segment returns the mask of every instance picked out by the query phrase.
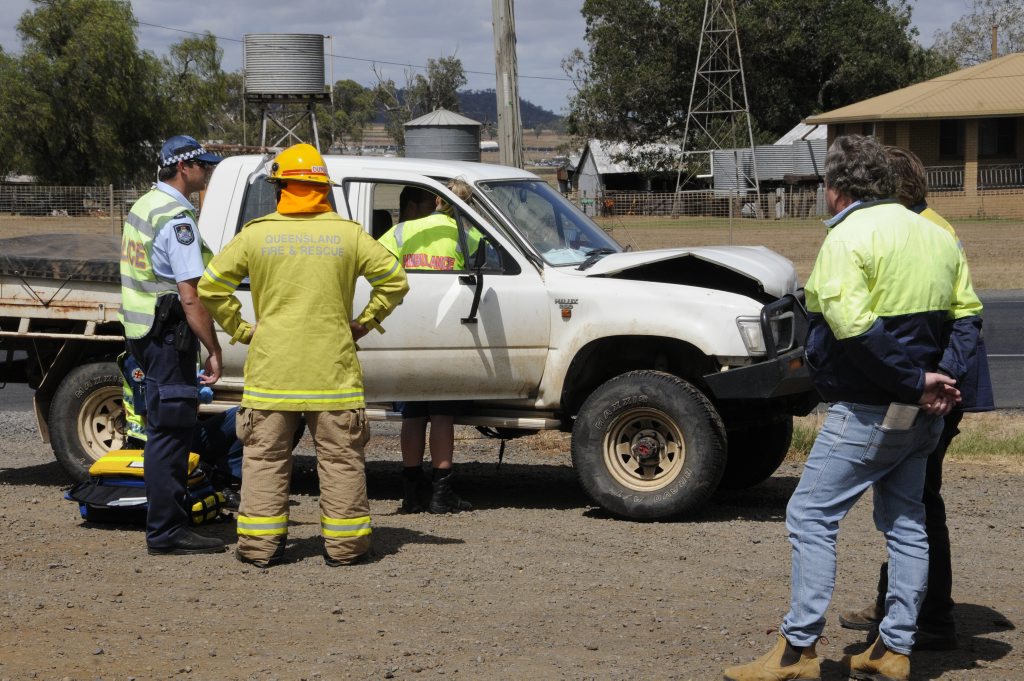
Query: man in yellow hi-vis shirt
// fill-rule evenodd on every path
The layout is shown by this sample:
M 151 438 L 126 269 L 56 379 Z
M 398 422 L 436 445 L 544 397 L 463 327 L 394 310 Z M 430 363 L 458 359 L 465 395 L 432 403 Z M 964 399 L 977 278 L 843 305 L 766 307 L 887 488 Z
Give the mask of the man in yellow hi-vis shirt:
M 408 289 L 406 276 L 395 257 L 354 222 L 340 218 L 327 201 L 332 187 L 324 161 L 314 147 L 303 143 L 283 150 L 273 162 L 270 180 L 278 184 L 278 212 L 253 220 L 210 262 L 199 285 L 200 300 L 234 341 L 251 344 L 244 367 L 245 384 L 237 427 L 244 446 L 242 485 L 236 558 L 266 568 L 283 560 L 288 528 L 288 498 L 292 461 L 292 437 L 304 413 L 316 446 L 321 493 L 320 508 L 325 560 L 329 566 L 346 565 L 362 559 L 369 549 L 371 529 L 364 466 L 364 447 L 370 436 L 365 417 L 362 376 L 354 342 L 378 325 L 401 301 Z M 246 276 L 250 279 L 256 323 L 243 321 L 234 291 Z M 369 302 L 359 315 L 352 315 L 353 294 L 357 277 L 363 276 L 374 286 Z

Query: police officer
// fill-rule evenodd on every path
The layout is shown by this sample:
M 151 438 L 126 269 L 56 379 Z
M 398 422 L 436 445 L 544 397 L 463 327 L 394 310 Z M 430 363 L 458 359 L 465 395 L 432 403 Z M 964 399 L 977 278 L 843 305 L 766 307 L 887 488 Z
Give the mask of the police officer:
M 300 144 L 284 149 L 274 160 L 270 180 L 278 186 L 277 211 L 249 222 L 210 262 L 198 287 L 202 303 L 234 341 L 250 344 L 245 366 L 245 383 L 237 429 L 244 445 L 241 503 L 237 525 L 237 560 L 265 568 L 283 561 L 288 531 L 288 502 L 294 433 L 303 413 L 316 447 L 321 494 L 320 505 L 324 560 L 331 567 L 352 564 L 366 556 L 372 532 L 365 478 L 364 447 L 369 438 L 361 370 L 354 342 L 374 328 L 399 304 L 409 288 L 405 274 L 395 258 L 356 223 L 339 217 L 330 204 L 332 183 L 321 155 L 312 145 Z M 249 276 L 256 324 L 244 320 L 234 291 Z M 352 305 L 357 277 L 367 278 L 373 288 L 367 305 L 356 315 Z
M 217 382 L 221 372 L 221 350 L 210 317 L 198 301 L 197 284 L 211 253 L 202 241 L 196 225 L 196 210 L 186 197 L 205 188 L 213 167 L 221 160 L 190 136 L 178 135 L 165 141 L 158 158 L 158 183 L 133 205 L 123 227 L 121 263 L 122 303 L 120 315 L 129 351 L 142 369 L 146 412 L 145 479 L 148 504 L 146 540 L 149 554 L 189 554 L 225 551 L 224 541 L 199 535 L 190 530 L 186 496 L 188 452 L 196 423 L 198 403 L 197 364 L 200 342 L 209 353 L 201 383 L 207 385 Z

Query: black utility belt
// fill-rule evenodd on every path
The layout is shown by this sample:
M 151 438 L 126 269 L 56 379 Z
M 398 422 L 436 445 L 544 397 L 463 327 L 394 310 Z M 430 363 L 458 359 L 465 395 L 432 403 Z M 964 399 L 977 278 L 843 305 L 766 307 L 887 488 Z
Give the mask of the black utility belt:
M 158 298 L 155 310 L 155 318 L 152 333 L 156 336 L 162 336 L 173 332 L 175 349 L 180 352 L 193 351 L 196 337 L 188 323 L 179 297 L 174 294 L 165 294 Z

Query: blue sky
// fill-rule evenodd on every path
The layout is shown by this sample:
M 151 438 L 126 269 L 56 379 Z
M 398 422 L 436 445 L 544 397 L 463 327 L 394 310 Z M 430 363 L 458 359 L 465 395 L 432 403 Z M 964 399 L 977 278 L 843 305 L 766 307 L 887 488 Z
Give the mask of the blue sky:
M 224 53 L 223 67 L 230 71 L 242 68 L 242 36 L 247 33 L 311 33 L 332 35 L 333 73 L 334 80 L 349 78 L 367 86 L 376 83 L 373 66 L 402 86 L 410 67 L 422 67 L 429 58 L 457 55 L 462 61 L 472 89 L 495 88 L 490 1 L 486 0 L 308 0 L 298 4 L 274 0 L 182 0 L 173 3 L 162 0 L 133 0 L 140 46 L 159 55 L 165 55 L 169 45 L 189 35 L 183 31 L 210 32 L 217 36 Z M 574 48 L 583 46 L 584 23 L 580 15 L 581 0 L 515 0 L 520 96 L 555 113 L 563 113 L 573 87 L 561 69 L 561 61 Z M 969 10 L 969 0 L 917 0 L 914 4 L 914 19 L 924 45 L 930 45 L 935 31 L 947 28 Z M 18 17 L 34 6 L 30 0 L 3 0 L 4 22 L 0 27 L 0 43 L 6 51 L 16 53 L 21 49 L 15 26 Z M 330 78 L 331 61 L 325 74 Z

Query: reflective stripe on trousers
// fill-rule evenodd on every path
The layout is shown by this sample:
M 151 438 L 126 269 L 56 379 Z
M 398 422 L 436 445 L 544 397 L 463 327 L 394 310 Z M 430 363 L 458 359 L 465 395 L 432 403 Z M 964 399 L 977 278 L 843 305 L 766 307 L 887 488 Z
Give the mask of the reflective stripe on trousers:
M 286 535 L 288 526 L 288 515 L 284 515 L 271 517 L 261 517 L 238 515 L 237 520 L 237 531 L 238 535 L 257 536 Z
M 348 519 L 331 518 L 326 516 L 321 516 L 321 529 L 324 537 L 329 537 L 336 538 L 366 536 L 372 534 L 371 521 L 371 517 L 369 515 Z

